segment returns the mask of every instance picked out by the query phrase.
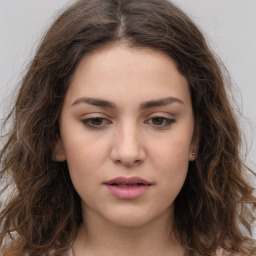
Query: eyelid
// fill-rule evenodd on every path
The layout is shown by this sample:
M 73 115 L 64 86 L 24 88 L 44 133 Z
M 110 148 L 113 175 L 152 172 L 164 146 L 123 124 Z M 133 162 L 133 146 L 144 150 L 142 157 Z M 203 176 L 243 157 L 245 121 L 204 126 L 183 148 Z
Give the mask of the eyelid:
M 81 123 L 88 128 L 95 129 L 102 129 L 109 125 L 113 123 L 113 121 L 111 121 L 111 118 L 102 113 L 92 113 L 84 115 L 81 119 Z M 151 113 L 151 114 L 147 116 L 145 121 L 143 122 L 146 124 L 150 124 L 153 128 L 162 129 L 168 128 L 177 120 L 173 117 L 168 117 L 165 115 L 170 115 L 170 113 Z M 153 120 L 157 118 L 162 119 L 162 124 L 156 124 L 150 122 Z M 102 121 L 98 123 L 100 124 L 93 124 L 93 121 L 97 121 L 98 118 L 98 121 Z
M 82 124 L 88 128 L 93 129 L 102 129 L 106 127 L 107 125 L 113 123 L 107 118 L 103 117 L 99 115 L 92 115 L 94 116 L 85 117 L 81 119 Z M 98 125 L 96 125 L 89 122 L 91 122 L 96 120 L 98 119 L 103 121 L 103 125 L 102 123 Z
M 167 117 L 160 114 L 156 115 L 150 117 L 145 120 L 145 123 L 148 124 L 149 124 L 155 128 L 159 129 L 163 129 L 168 128 L 175 122 L 176 122 L 176 119 L 172 117 Z M 150 122 L 148 121 L 155 119 L 153 118 L 157 118 L 164 119 L 162 120 L 166 123 L 164 124 L 159 124 L 161 125 L 154 124 L 150 124 Z
M 89 112 L 88 110 L 88 113 L 84 113 L 84 114 L 80 116 L 83 118 L 98 118 L 96 117 L 101 118 L 109 118 L 109 117 L 106 113 L 102 112 L 95 112 L 91 111 Z

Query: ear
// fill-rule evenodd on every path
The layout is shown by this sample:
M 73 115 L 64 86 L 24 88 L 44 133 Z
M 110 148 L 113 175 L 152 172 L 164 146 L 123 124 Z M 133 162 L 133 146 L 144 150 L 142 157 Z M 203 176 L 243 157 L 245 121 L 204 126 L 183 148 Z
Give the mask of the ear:
M 194 134 L 191 142 L 189 156 L 189 161 L 193 161 L 197 158 L 198 154 L 199 142 L 199 137 L 198 132 L 194 132 Z
M 189 157 L 189 161 L 194 161 L 197 157 L 197 151 L 196 150 L 192 148 L 193 149 L 190 149 Z
M 58 138 L 54 146 L 52 153 L 52 160 L 56 162 L 62 162 L 66 161 L 66 155 L 62 142 L 60 138 Z

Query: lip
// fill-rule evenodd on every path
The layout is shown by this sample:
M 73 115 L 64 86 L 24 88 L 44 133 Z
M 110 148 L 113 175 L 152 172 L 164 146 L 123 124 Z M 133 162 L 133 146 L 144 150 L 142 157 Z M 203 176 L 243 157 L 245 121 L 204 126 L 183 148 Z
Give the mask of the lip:
M 134 185 L 136 184 L 151 185 L 150 182 L 147 181 L 139 177 L 133 176 L 135 177 L 117 177 L 106 182 L 104 184 L 110 185 L 115 184 Z
M 107 188 L 111 194 L 118 198 L 123 199 L 134 199 L 139 197 L 143 194 L 149 189 L 152 184 L 149 182 L 139 177 L 117 177 L 115 178 L 110 180 L 104 183 L 104 184 Z

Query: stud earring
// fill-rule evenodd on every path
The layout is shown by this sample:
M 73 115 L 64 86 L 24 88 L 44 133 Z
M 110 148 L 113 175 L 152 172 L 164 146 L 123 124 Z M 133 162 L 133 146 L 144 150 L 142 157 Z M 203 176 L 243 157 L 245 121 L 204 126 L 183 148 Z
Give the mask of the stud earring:
M 192 152 L 192 155 L 195 155 L 195 152 Z

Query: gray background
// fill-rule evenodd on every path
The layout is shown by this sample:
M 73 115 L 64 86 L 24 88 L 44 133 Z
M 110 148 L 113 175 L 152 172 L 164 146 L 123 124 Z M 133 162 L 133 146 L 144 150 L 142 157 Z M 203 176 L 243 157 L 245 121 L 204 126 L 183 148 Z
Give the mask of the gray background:
M 239 107 L 239 111 L 244 115 L 240 119 L 241 126 L 247 140 L 247 146 L 244 148 L 243 155 L 248 152 L 246 161 L 250 168 L 256 170 L 256 105 L 256 81 L 255 77 L 256 69 L 256 14 L 256 0 L 175 0 L 174 2 L 185 10 L 200 27 L 205 34 L 210 45 L 215 52 L 222 60 L 228 69 L 232 78 L 234 86 L 233 93 Z M 24 73 L 26 66 L 32 58 L 35 50 L 42 35 L 46 30 L 59 12 L 62 7 L 74 1 L 70 0 L 0 0 L 0 117 L 3 118 L 10 108 L 16 86 L 18 82 Z

